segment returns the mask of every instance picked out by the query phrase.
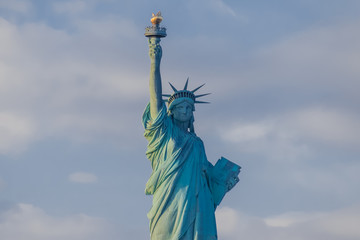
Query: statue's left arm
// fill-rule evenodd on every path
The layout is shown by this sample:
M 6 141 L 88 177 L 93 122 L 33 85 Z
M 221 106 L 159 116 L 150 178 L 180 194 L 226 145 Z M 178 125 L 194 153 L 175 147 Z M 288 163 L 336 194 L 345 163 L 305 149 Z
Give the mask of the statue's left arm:
M 223 157 L 220 158 L 214 167 L 209 161 L 208 164 L 207 172 L 209 180 L 208 181 L 210 190 L 213 196 L 213 199 L 216 206 L 219 205 L 226 193 L 232 189 L 239 181 L 238 175 L 240 172 L 241 167 L 238 165 L 230 161 Z

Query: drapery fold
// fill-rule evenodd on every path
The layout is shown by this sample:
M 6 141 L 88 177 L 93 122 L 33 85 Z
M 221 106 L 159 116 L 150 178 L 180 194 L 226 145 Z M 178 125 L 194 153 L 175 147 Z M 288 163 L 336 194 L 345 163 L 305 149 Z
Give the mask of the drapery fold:
M 150 232 L 152 240 L 208 240 L 217 239 L 215 217 L 214 210 L 215 212 L 214 203 L 208 184 L 209 178 L 207 175 L 208 168 L 213 166 L 207 160 L 203 143 L 195 134 L 183 131 L 174 124 L 172 118 L 167 115 L 167 111 L 165 103 L 155 119 L 151 119 L 149 103 L 144 112 L 142 120 L 145 131 L 144 135 L 148 142 L 146 156 L 150 160 L 153 171 L 146 185 L 145 193 L 149 195 L 153 195 L 153 204 L 151 209 L 148 214 L 150 222 Z

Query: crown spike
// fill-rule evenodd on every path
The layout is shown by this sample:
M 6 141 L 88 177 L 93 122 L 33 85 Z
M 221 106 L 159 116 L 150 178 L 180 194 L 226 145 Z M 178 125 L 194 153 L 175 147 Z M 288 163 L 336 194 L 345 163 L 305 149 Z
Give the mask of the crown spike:
M 195 89 L 190 92 L 194 93 L 198 90 L 205 85 L 205 83 Z
M 195 103 L 206 103 L 207 104 L 211 102 L 201 101 L 195 101 Z
M 169 82 L 169 83 L 171 87 L 175 93 L 179 91 Z
M 189 77 L 187 79 L 183 90 L 187 90 L 188 85 Z
M 203 94 L 195 96 L 195 98 L 197 98 L 209 95 L 212 93 L 205 93 L 207 94 Z
M 169 97 L 167 101 L 168 101 L 168 106 L 170 110 L 171 107 L 173 102 L 177 99 L 186 98 L 190 99 L 195 103 L 211 103 L 209 102 L 201 101 L 197 101 L 196 99 L 210 94 L 212 93 L 208 93 L 202 94 L 196 96 L 194 93 L 195 92 L 199 89 L 205 85 L 205 83 L 195 89 L 191 91 L 187 90 L 188 88 L 189 77 L 188 77 L 185 84 L 184 89 L 180 90 L 178 90 L 169 82 L 170 85 L 174 92 L 174 93 L 170 95 L 168 94 L 162 94 L 162 96 L 167 97 Z

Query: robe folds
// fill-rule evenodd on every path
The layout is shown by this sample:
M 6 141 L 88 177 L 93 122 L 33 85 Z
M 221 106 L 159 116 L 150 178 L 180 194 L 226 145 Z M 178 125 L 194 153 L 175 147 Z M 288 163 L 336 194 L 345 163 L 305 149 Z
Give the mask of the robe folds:
M 152 119 L 150 113 L 150 105 L 148 104 L 144 112 L 142 121 L 145 129 L 144 135 L 148 142 L 146 154 L 151 163 L 152 169 L 152 173 L 146 185 L 145 193 L 148 195 L 153 195 L 153 203 L 148 215 L 150 223 L 150 230 L 151 240 L 213 240 L 217 239 L 215 216 L 215 206 L 209 186 L 210 178 L 208 174 L 208 169 L 212 168 L 212 164 L 207 160 L 204 147 L 202 140 L 192 133 L 185 132 L 176 126 L 170 116 L 168 116 L 166 106 L 164 105 L 156 118 Z

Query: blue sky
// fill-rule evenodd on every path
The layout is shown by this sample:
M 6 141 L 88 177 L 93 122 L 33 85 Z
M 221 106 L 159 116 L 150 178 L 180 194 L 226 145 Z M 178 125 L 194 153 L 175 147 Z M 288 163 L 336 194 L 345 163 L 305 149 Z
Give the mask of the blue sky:
M 360 190 L 358 186 L 360 179 L 360 94 L 360 29 L 360 2 L 355 0 L 241 1 L 207 0 L 166 1 L 64 0 L 60 1 L 0 0 L 0 239 L 12 240 L 149 239 L 147 214 L 152 199 L 144 194 L 145 184 L 151 172 L 151 167 L 145 155 L 146 145 L 140 118 L 148 100 L 148 82 L 149 64 L 147 40 L 143 35 L 152 13 L 161 9 L 168 35 L 162 42 L 163 56 L 161 69 L 165 93 L 171 93 L 168 81 L 181 88 L 189 76 L 191 89 L 206 82 L 202 91 L 213 93 L 205 98 L 212 104 L 196 106 L 195 130 L 204 141 L 208 158 L 213 164 L 221 155 L 242 166 L 241 181 L 226 197 L 217 211 L 219 239 L 228 240 L 246 239 L 353 240 L 360 238 Z

